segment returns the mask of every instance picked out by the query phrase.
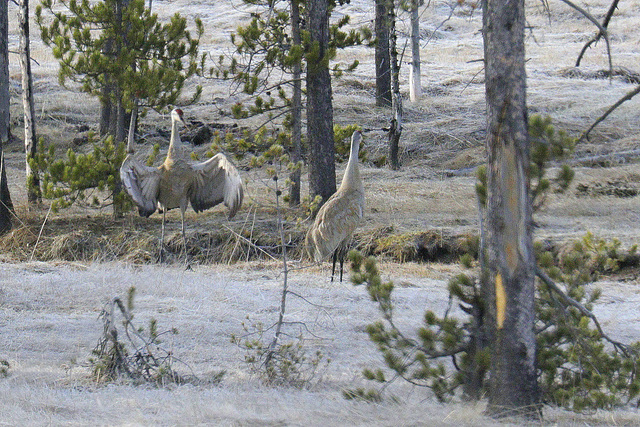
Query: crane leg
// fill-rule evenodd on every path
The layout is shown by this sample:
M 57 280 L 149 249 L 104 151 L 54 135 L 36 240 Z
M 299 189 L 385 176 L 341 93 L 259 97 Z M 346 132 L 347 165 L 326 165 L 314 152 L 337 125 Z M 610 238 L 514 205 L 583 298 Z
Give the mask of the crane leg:
M 331 282 L 333 282 L 334 274 L 336 265 L 337 257 L 338 250 L 336 249 L 333 254 L 332 259 L 332 267 Z
M 161 232 L 160 247 L 160 252 L 159 261 L 160 263 L 164 262 L 164 243 L 165 225 L 165 221 L 166 211 L 167 210 L 163 209 L 162 224 Z
M 184 249 L 185 257 L 186 259 L 187 253 L 187 245 L 185 229 L 185 224 L 184 211 L 185 210 L 181 209 L 181 229 L 183 240 Z

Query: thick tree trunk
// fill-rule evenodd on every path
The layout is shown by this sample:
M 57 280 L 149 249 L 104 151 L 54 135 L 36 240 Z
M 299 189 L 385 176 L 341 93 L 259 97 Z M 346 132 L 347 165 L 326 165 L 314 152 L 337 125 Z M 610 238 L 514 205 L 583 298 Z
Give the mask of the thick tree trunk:
M 11 228 L 11 218 L 13 210 L 13 206 L 9 192 L 6 174 L 3 148 L 6 143 L 8 143 L 10 134 L 10 114 L 9 110 L 10 106 L 8 54 L 8 2 L 5 0 L 0 0 L 0 233 L 8 232 Z
M 541 412 L 536 374 L 536 344 L 534 330 L 534 297 L 535 263 L 532 241 L 532 210 L 529 189 L 529 150 L 527 125 L 524 32 L 525 24 L 524 1 L 483 0 L 483 25 L 487 111 L 488 188 L 487 225 L 488 251 L 488 279 L 482 290 L 485 309 L 484 325 L 491 348 L 488 413 L 494 416 L 522 415 L 537 418 Z
M 419 10 L 420 0 L 412 0 L 411 7 L 411 37 L 412 59 L 410 70 L 410 101 L 415 102 L 419 100 L 421 96 L 421 78 L 420 55 L 420 51 Z
M 293 66 L 293 83 L 292 106 L 292 142 L 293 146 L 292 159 L 293 163 L 298 163 L 302 157 L 302 143 L 301 139 L 302 129 L 302 108 L 301 65 L 298 63 Z M 299 168 L 290 173 L 289 206 L 294 207 L 300 205 L 301 195 L 301 172 Z M 292 37 L 293 45 L 298 47 L 301 43 L 300 26 L 300 14 L 298 0 L 291 0 L 291 15 Z
M 20 51 L 22 82 L 22 95 L 24 115 L 25 142 L 25 150 L 26 164 L 25 168 L 26 176 L 27 199 L 29 204 L 34 204 L 40 201 L 40 187 L 38 175 L 31 168 L 28 161 L 35 156 L 37 152 L 37 144 L 33 90 L 30 54 L 29 19 L 29 0 L 21 0 L 20 4 L 19 23 L 21 32 L 19 52 Z
M 309 142 L 309 184 L 310 194 L 312 198 L 319 194 L 325 202 L 336 190 L 335 165 L 334 159 L 335 155 L 333 124 L 332 93 L 328 54 L 329 32 L 329 0 L 310 0 L 307 4 L 307 22 L 312 50 L 317 48 L 318 56 L 316 61 L 308 63 L 306 80 L 307 94 L 307 138 Z
M 376 81 L 376 106 L 392 106 L 391 83 L 391 73 L 389 43 L 389 20 L 388 11 L 390 0 L 376 0 L 375 7 L 375 34 L 376 38 L 375 57 Z
M 389 165 L 392 170 L 400 170 L 399 153 L 399 143 L 402 132 L 403 120 L 402 100 L 399 85 L 399 65 L 397 57 L 397 35 L 395 27 L 396 16 L 395 12 L 396 8 L 395 1 L 391 1 L 389 5 L 389 20 L 390 26 L 389 30 L 390 50 L 391 79 L 392 97 L 392 108 L 394 115 L 391 124 L 388 136 L 389 140 Z

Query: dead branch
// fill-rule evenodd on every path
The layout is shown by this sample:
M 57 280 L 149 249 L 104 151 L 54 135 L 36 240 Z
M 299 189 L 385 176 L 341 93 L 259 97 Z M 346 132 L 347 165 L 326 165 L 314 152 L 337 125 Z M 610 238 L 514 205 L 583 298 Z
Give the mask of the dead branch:
M 93 352 L 98 357 L 98 361 L 94 362 L 94 373 L 98 380 L 108 379 L 113 380 L 123 374 L 129 379 L 162 384 L 166 382 L 183 383 L 188 380 L 192 381 L 197 379 L 192 373 L 188 378 L 178 374 L 171 365 L 177 361 L 188 367 L 186 363 L 174 357 L 172 352 L 161 347 L 157 338 L 167 332 L 145 336 L 140 328 L 135 327 L 132 322 L 133 316 L 120 298 L 116 297 L 103 309 L 100 315 L 103 321 L 103 334 Z M 119 311 L 124 319 L 122 323 L 124 327 L 124 341 L 120 336 L 115 319 L 116 311 Z
M 578 143 L 583 141 L 588 138 L 589 133 L 600 123 L 606 119 L 609 115 L 623 103 L 631 99 L 640 92 L 640 84 L 636 88 L 629 92 L 621 98 L 614 104 L 601 116 L 592 124 L 590 128 L 585 131 L 577 140 Z
M 592 15 L 582 8 L 569 0 L 560 0 L 564 3 L 568 5 L 573 8 L 579 12 L 595 25 L 600 31 L 601 35 L 605 40 L 609 65 L 609 69 L 613 71 L 612 58 L 610 44 L 608 33 L 607 29 L 596 20 Z
M 604 33 L 602 31 L 598 31 L 598 33 L 589 41 L 584 45 L 580 53 L 577 58 L 575 66 L 578 67 L 580 66 L 580 63 L 586 51 L 591 45 L 596 43 L 602 37 Z M 608 29 L 608 25 L 611 19 L 613 14 L 618 6 L 619 0 L 613 0 L 612 3 L 603 20 L 602 25 L 603 28 Z

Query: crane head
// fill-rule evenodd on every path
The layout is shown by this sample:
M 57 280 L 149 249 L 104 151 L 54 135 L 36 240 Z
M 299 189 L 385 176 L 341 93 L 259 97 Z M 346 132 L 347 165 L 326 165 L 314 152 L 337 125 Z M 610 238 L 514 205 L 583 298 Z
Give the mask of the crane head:
M 172 110 L 171 115 L 172 121 L 181 123 L 186 126 L 186 124 L 184 121 L 183 116 L 183 112 L 181 109 L 177 108 Z

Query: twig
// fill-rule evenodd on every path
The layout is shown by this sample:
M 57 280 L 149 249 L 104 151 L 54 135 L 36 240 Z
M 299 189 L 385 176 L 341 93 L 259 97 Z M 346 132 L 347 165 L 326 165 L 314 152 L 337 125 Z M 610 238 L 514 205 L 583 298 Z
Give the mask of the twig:
M 37 238 L 36 242 L 35 242 L 33 250 L 29 260 L 30 262 L 32 261 L 39 243 L 41 237 L 43 232 L 43 230 L 48 219 L 50 213 L 52 209 L 52 204 L 50 204 L 49 209 L 41 226 Z
M 225 228 L 240 239 L 244 240 L 247 244 L 256 249 L 262 252 L 273 260 L 278 261 L 278 259 L 260 247 L 256 245 L 248 239 L 238 233 L 229 227 L 223 224 L 224 229 Z

